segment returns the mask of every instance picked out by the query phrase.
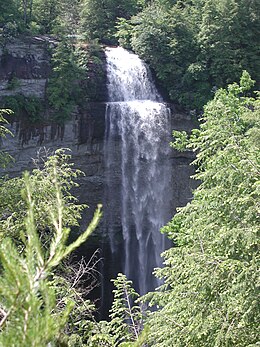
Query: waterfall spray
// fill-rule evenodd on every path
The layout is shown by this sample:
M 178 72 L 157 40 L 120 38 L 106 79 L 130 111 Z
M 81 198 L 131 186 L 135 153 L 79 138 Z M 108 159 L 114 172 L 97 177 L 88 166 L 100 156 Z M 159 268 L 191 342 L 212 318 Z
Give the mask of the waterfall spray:
M 112 256 L 118 252 L 123 252 L 121 270 L 133 281 L 136 288 L 142 295 L 153 289 L 159 284 L 152 274 L 154 268 L 162 265 L 160 254 L 165 248 L 165 237 L 160 233 L 160 229 L 169 219 L 171 215 L 170 207 L 171 193 L 171 169 L 169 159 L 169 146 L 171 127 L 171 118 L 170 111 L 163 102 L 153 83 L 149 70 L 144 62 L 136 55 L 118 47 L 119 48 L 107 48 L 106 52 L 109 101 L 106 108 L 106 130 L 105 153 L 106 181 L 106 198 L 109 209 L 107 215 L 106 226 L 110 244 Z M 121 231 L 115 230 L 114 226 L 116 211 L 116 207 L 113 202 L 117 194 L 120 200 Z M 116 170 L 121 177 L 119 185 L 112 184 Z M 119 141 L 120 149 L 119 154 L 116 148 Z

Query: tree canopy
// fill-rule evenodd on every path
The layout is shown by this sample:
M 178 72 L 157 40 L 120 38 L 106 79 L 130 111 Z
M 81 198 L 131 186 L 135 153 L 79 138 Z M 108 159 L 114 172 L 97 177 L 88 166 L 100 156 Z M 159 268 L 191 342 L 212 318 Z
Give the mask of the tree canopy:
M 140 12 L 128 21 L 119 21 L 117 37 L 122 44 L 130 47 L 149 63 L 162 85 L 167 91 L 171 100 L 179 103 L 189 109 L 193 108 L 201 110 L 204 104 L 213 97 L 213 91 L 234 81 L 238 82 L 243 70 L 247 70 L 258 83 L 260 79 L 260 65 L 259 60 L 260 6 L 259 1 L 235 0 L 211 0 L 171 1 L 167 0 L 163 1 L 152 1 Z
M 176 102 L 188 109 L 195 109 L 200 112 L 207 101 L 211 99 L 215 90 L 234 81 L 238 82 L 243 70 L 247 70 L 259 84 L 260 76 L 259 49 L 260 45 L 260 5 L 258 0 L 192 0 L 188 1 L 176 0 L 156 0 L 152 1 L 136 0 L 127 1 L 117 0 L 76 0 L 57 1 L 49 0 L 11 0 L 7 7 L 5 0 L 0 0 L 0 27 L 2 31 L 2 40 L 6 40 L 17 33 L 52 34 L 66 37 L 81 37 L 88 41 L 96 41 L 106 44 L 120 44 L 133 50 L 149 63 L 162 87 L 167 93 L 171 101 Z

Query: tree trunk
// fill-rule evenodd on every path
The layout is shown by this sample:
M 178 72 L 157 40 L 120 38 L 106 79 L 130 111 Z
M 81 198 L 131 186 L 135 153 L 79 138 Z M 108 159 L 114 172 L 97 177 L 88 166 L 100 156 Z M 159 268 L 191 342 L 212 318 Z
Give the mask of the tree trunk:
M 26 26 L 27 23 L 27 0 L 23 0 L 23 6 L 24 18 L 24 22 Z

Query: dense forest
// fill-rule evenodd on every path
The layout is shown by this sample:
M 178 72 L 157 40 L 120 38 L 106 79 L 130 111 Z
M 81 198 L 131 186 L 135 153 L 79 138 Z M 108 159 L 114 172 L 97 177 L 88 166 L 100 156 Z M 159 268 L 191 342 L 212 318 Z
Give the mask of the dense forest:
M 120 0 L 86 0 L 82 1 L 60 0 L 55 1 L 29 0 L 11 0 L 7 2 L 3 0 L 0 3 L 0 26 L 2 31 L 1 40 L 5 41 L 19 33 L 31 34 L 54 35 L 58 36 L 62 42 L 54 56 L 54 64 L 60 64 L 62 58 L 65 62 L 58 73 L 66 75 L 68 81 L 65 90 L 66 102 L 68 109 L 75 96 L 68 86 L 72 85 L 70 79 L 76 78 L 85 65 L 81 63 L 79 50 L 69 44 L 70 39 L 76 38 L 80 41 L 84 41 L 100 44 L 120 45 L 133 50 L 147 62 L 154 72 L 161 86 L 170 100 L 188 109 L 201 111 L 206 102 L 212 98 L 217 88 L 224 87 L 229 83 L 238 82 L 243 70 L 247 70 L 253 79 L 259 83 L 260 75 L 259 50 L 259 38 L 260 26 L 259 21 L 260 5 L 258 0 L 194 0 L 190 1 L 164 0 L 147 1 L 143 0 L 131 0 L 124 2 Z M 52 90 L 61 90 L 61 86 L 50 87 L 51 103 L 59 109 L 59 95 Z M 93 86 L 86 89 L 84 96 L 88 96 Z M 66 108 L 62 106 L 62 112 L 66 115 Z M 94 56 L 98 55 L 95 48 Z
M 98 206 L 91 222 L 85 231 L 71 242 L 71 230 L 78 226 L 86 205 L 80 204 L 71 191 L 82 172 L 74 168 L 69 155 L 62 148 L 39 164 L 33 171 L 16 178 L 0 177 L 0 347 L 86 346 L 157 347 L 223 347 L 257 347 L 259 343 L 259 145 L 260 105 L 259 101 L 260 57 L 260 2 L 256 0 L 73 0 L 0 0 L 0 43 L 3 51 L 7 43 L 18 37 L 41 35 L 55 38 L 57 43 L 51 52 L 52 70 L 47 92 L 48 104 L 52 107 L 55 121 L 62 122 L 69 118 L 74 105 L 84 106 L 83 100 L 95 100 L 96 84 L 89 76 L 89 62 L 96 61 L 96 78 L 102 80 L 100 69 L 103 45 L 120 45 L 137 53 L 148 63 L 165 97 L 196 117 L 199 126 L 190 133 L 174 131 L 171 147 L 179 151 L 192 151 L 196 154 L 194 179 L 198 180 L 199 186 L 193 193 L 193 200 L 178 211 L 169 223 L 162 229 L 174 246 L 163 253 L 164 267 L 155 269 L 155 274 L 163 283 L 157 290 L 140 297 L 124 274 L 119 274 L 114 281 L 114 298 L 108 321 L 96 321 L 96 307 L 87 297 L 89 264 L 70 262 L 72 252 L 87 240 L 102 218 L 102 205 Z M 39 121 L 41 106 L 36 99 L 14 97 L 1 99 L 0 124 L 0 137 L 11 136 L 6 120 L 25 107 L 32 121 Z M 0 151 L 0 165 L 5 167 L 13 160 L 8 154 Z M 10 89 L 16 81 L 11 78 Z

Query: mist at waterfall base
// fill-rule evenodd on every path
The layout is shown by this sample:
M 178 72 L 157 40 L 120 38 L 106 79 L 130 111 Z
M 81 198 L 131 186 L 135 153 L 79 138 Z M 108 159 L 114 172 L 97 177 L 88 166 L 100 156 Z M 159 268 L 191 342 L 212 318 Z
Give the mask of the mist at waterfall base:
M 107 84 L 109 100 L 106 107 L 106 128 L 104 152 L 105 164 L 105 182 L 104 219 L 106 234 L 106 240 L 109 244 L 103 254 L 104 260 L 102 294 L 102 305 L 105 311 L 109 306 L 109 297 L 108 292 L 113 289 L 109 282 L 111 278 L 115 278 L 118 272 L 122 272 L 133 281 L 135 289 L 142 295 L 154 289 L 159 285 L 158 280 L 152 275 L 153 269 L 162 265 L 162 260 L 160 254 L 165 250 L 167 241 L 165 236 L 160 233 L 160 228 L 168 222 L 171 216 L 171 167 L 169 159 L 169 144 L 171 137 L 171 112 L 163 102 L 155 87 L 148 69 L 144 62 L 136 55 L 121 48 L 106 48 L 107 70 Z

